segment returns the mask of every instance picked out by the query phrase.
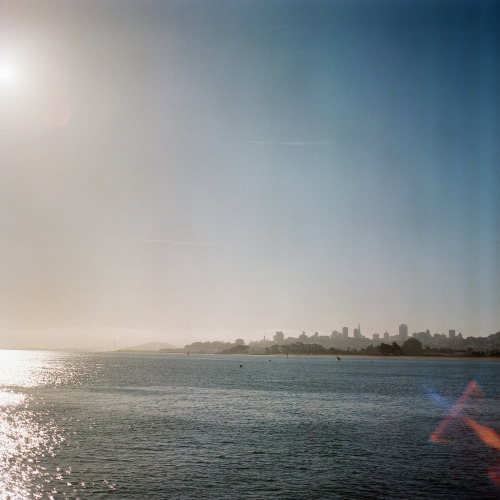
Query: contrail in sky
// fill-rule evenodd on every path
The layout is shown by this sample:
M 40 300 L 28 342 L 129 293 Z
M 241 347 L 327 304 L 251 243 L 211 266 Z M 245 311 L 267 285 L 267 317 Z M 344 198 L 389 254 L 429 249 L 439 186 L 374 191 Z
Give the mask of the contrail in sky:
M 131 241 L 150 243 L 158 243 L 174 245 L 195 246 L 219 246 L 215 243 L 209 243 L 189 241 L 176 240 L 158 239 L 149 239 L 135 238 Z
M 276 141 L 254 140 L 248 140 L 244 142 L 248 144 L 272 145 L 298 146 L 308 146 L 323 145 L 327 145 L 331 144 L 331 141 Z

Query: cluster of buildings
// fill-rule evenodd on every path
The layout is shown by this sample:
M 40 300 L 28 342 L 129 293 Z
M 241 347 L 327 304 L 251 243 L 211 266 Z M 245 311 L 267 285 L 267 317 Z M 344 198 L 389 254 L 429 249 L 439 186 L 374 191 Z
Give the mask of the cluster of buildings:
M 267 352 L 275 346 L 283 346 L 300 343 L 305 344 L 317 344 L 327 349 L 334 348 L 340 350 L 360 350 L 371 347 L 377 348 L 382 343 L 392 345 L 395 341 L 400 347 L 410 338 L 415 338 L 421 342 L 422 349 L 443 350 L 455 354 L 465 353 L 474 351 L 487 353 L 500 352 L 500 332 L 484 337 L 463 337 L 462 332 L 457 334 L 455 330 L 451 329 L 447 333 L 437 333 L 431 334 L 429 330 L 417 332 L 410 335 L 407 324 L 400 324 L 397 335 L 390 335 L 387 331 L 382 334 L 373 333 L 371 338 L 366 337 L 362 334 L 360 324 L 353 331 L 353 335 L 349 336 L 349 327 L 343 327 L 341 331 L 334 330 L 330 335 L 321 335 L 317 332 L 309 336 L 304 332 L 297 336 L 285 336 L 284 331 L 276 331 L 271 339 L 264 338 L 259 341 L 251 341 L 247 346 L 243 339 L 237 339 L 233 343 L 216 341 L 208 342 L 195 342 L 180 349 L 162 349 L 161 352 L 213 353 L 221 352 L 259 354 Z
M 353 331 L 353 336 L 349 336 L 349 327 L 343 327 L 341 331 L 334 330 L 330 335 L 321 335 L 317 332 L 309 336 L 304 332 L 296 337 L 288 336 L 282 331 L 275 332 L 273 338 L 250 342 L 250 349 L 256 350 L 275 345 L 285 345 L 300 342 L 307 344 L 319 344 L 326 348 L 334 348 L 343 350 L 364 348 L 370 346 L 377 347 L 382 343 L 391 344 L 395 342 L 401 345 L 411 337 L 418 339 L 422 344 L 423 348 L 442 349 L 450 349 L 456 351 L 471 349 L 485 351 L 500 350 L 500 332 L 486 337 L 470 337 L 464 338 L 461 332 L 457 334 L 455 330 L 451 329 L 446 333 L 437 333 L 431 334 L 429 330 L 412 333 L 410 337 L 407 324 L 401 324 L 397 335 L 390 335 L 387 331 L 383 334 L 373 333 L 371 340 L 362 334 L 360 324 Z

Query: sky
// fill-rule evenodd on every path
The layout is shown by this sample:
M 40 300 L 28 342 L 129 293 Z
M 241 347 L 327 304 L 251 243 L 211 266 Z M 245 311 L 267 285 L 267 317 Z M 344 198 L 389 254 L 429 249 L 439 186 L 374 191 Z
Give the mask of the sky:
M 411 333 L 428 329 L 433 333 L 461 332 L 465 336 L 487 336 L 500 330 L 500 4 L 495 1 L 429 1 L 160 0 L 2 1 L 0 12 L 0 347 L 124 347 L 142 342 L 163 341 L 179 346 L 198 340 L 258 340 L 280 329 L 288 336 L 361 327 L 361 334 L 396 333 L 403 322 Z

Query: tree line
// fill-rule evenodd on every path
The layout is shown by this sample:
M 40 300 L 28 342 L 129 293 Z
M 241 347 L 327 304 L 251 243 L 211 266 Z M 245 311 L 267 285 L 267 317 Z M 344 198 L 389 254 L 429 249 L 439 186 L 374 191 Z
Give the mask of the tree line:
M 362 355 L 391 356 L 411 356 L 434 355 L 440 355 L 449 356 L 454 352 L 450 349 L 444 348 L 423 348 L 422 343 L 417 339 L 413 337 L 406 340 L 401 346 L 396 341 L 391 344 L 381 343 L 378 347 L 369 346 L 361 349 L 343 350 L 332 347 L 328 348 L 318 344 L 306 344 L 299 342 L 283 345 L 274 345 L 265 349 L 265 354 L 285 354 L 308 355 L 351 355 L 355 354 Z M 475 357 L 484 357 L 488 355 L 494 357 L 500 357 L 500 351 L 494 351 L 487 353 L 480 351 L 467 351 L 464 355 Z

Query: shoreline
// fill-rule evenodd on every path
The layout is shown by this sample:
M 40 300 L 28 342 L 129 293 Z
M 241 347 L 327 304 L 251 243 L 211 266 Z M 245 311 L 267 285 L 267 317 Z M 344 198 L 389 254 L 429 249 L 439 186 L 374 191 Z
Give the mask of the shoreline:
M 289 353 L 288 358 L 297 357 L 307 358 L 313 357 L 330 358 L 362 358 L 366 359 L 417 360 L 460 360 L 475 361 L 479 360 L 500 361 L 500 357 L 485 356 L 483 357 L 461 356 L 432 355 L 418 356 L 392 356 L 352 354 L 301 354 Z M 203 356 L 212 355 L 235 356 L 254 356 L 287 358 L 287 354 L 281 353 L 276 354 L 266 353 L 224 353 L 190 352 L 191 356 L 201 355 Z M 188 355 L 188 352 L 168 352 L 148 351 L 152 354 L 171 354 Z M 144 353 L 144 351 L 115 351 L 117 352 L 140 353 Z
M 335 358 L 351 358 L 377 359 L 404 360 L 457 360 L 476 361 L 480 360 L 495 361 L 500 361 L 500 357 L 494 357 L 488 356 L 482 357 L 460 356 L 438 356 L 440 355 L 432 356 L 384 356 L 370 355 L 348 354 L 344 355 L 326 354 L 291 354 L 290 352 L 289 357 L 312 357 Z M 249 356 L 266 356 L 287 358 L 286 354 L 242 354 Z M 236 355 L 234 354 L 225 354 L 228 355 Z

